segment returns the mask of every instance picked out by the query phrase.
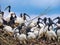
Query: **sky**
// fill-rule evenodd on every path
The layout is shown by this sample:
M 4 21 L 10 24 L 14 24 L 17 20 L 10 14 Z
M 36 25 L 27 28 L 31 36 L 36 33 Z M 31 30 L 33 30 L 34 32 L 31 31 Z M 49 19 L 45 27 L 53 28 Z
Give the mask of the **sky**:
M 53 16 L 60 16 L 60 0 L 0 0 L 0 3 L 3 12 L 4 11 L 5 13 L 7 13 L 7 11 L 4 11 L 4 9 L 9 5 L 11 5 L 12 8 L 11 11 L 15 12 L 18 16 L 20 13 L 24 13 L 24 12 L 30 15 L 30 16 L 33 16 L 34 15 L 34 16 L 40 15 L 41 13 L 43 13 L 47 11 L 43 11 L 49 7 L 49 9 L 50 11 L 49 11 L 45 15 L 47 15 L 47 16 L 52 16 L 53 17 Z M 54 15 L 52 16 L 52 15 Z

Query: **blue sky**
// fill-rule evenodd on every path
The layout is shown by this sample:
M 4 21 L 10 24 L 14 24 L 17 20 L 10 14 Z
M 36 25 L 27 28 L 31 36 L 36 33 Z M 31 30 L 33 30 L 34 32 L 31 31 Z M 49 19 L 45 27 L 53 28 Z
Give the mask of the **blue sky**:
M 2 10 L 4 10 L 6 6 L 11 5 L 12 9 L 11 10 L 16 13 L 19 14 L 22 12 L 22 13 L 25 12 L 28 14 L 33 15 L 33 14 L 38 15 L 42 12 L 49 6 L 51 11 L 50 11 L 46 14 L 50 15 L 55 14 L 60 14 L 60 0 L 0 0 L 0 5 L 2 6 Z

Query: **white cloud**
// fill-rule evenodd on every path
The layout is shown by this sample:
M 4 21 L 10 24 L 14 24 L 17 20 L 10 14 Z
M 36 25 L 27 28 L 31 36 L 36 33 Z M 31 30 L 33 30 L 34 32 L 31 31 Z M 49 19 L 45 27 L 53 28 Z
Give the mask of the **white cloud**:
M 44 17 L 50 18 L 49 17 L 52 19 L 56 18 L 56 17 L 60 16 L 60 14 L 55 14 L 47 15 L 48 14 L 41 16 L 42 20 Z M 39 16 L 35 14 L 31 14 L 31 20 L 34 18 L 36 19 L 32 20 L 36 22 L 38 18 L 35 18 L 35 17 Z M 56 22 L 58 20 L 53 21 Z
M 4 17 L 7 17 L 9 14 L 7 11 L 4 11 Z
M 42 18 L 46 17 L 49 18 L 49 17 L 53 19 L 59 16 L 60 16 L 60 14 L 51 14 L 47 15 L 47 14 L 40 17 Z M 34 14 L 32 16 L 31 14 L 31 19 L 34 19 L 32 18 L 39 16 Z
M 49 15 L 51 14 L 47 15 L 48 14 L 41 16 L 42 20 L 44 17 L 50 18 L 49 17 L 52 19 L 56 18 L 56 17 L 60 16 L 60 14 L 53 14 Z M 29 18 L 26 19 L 30 20 L 40 15 L 34 14 L 30 14 L 31 19 Z M 5 11 L 4 18 L 5 19 L 9 14 L 7 11 Z M 15 13 L 17 14 L 18 17 L 19 15 L 19 13 Z M 33 20 L 36 21 L 37 21 L 37 17 L 36 19 Z
M 60 14 L 48 14 L 50 15 L 47 14 L 40 17 L 42 18 L 47 17 L 51 17 L 52 19 L 58 16 L 60 16 Z M 40 15 L 34 14 L 28 14 L 31 18 L 32 19 Z M 9 13 L 8 11 L 4 11 L 4 17 L 6 17 L 10 14 Z M 17 16 L 19 16 L 19 13 L 16 13 Z

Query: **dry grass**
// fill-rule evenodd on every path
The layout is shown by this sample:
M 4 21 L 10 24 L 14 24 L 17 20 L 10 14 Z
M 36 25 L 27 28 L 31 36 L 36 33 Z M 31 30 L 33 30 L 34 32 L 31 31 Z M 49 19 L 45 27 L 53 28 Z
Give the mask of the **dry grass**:
M 18 44 L 18 40 L 17 39 L 12 36 L 14 35 L 10 35 L 6 32 L 2 30 L 0 30 L 0 45 L 17 45 Z
M 0 45 L 60 45 L 60 43 L 56 41 L 55 42 L 53 41 L 45 41 L 41 39 L 39 40 L 34 39 L 36 40 L 28 40 L 27 39 L 26 44 L 20 44 L 19 40 L 18 39 L 13 37 L 13 35 L 8 35 L 10 34 L 5 31 L 1 30 L 0 31 Z

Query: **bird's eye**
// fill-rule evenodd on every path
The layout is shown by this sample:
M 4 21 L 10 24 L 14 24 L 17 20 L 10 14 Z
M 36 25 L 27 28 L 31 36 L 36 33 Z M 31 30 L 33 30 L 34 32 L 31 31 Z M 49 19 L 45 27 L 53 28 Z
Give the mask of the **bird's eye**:
M 13 15 L 12 13 L 11 15 Z

